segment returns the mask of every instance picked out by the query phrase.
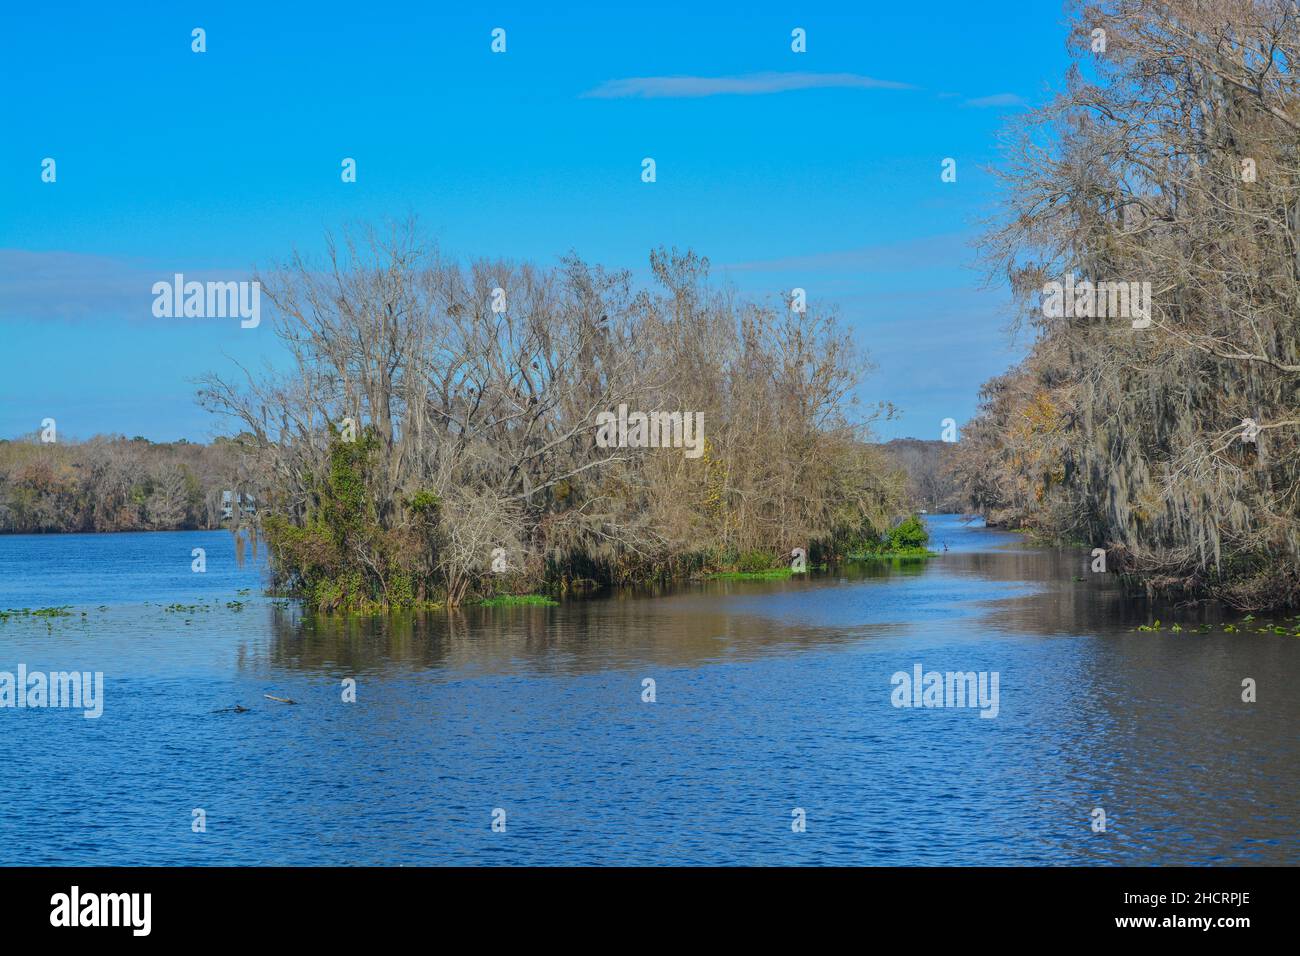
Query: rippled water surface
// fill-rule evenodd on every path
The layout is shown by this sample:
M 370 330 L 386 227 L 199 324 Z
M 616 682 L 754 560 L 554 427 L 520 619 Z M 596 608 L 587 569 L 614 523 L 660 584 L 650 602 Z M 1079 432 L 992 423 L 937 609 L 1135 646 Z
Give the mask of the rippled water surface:
M 491 609 L 339 622 L 261 596 L 262 570 L 254 558 L 237 565 L 231 536 L 221 532 L 0 537 L 0 608 L 71 605 L 72 617 L 0 621 L 0 669 L 103 671 L 106 704 L 99 720 L 71 710 L 0 708 L 0 864 L 423 864 L 468 863 L 1190 864 L 1296 863 L 1300 809 L 1300 637 L 1191 630 L 1202 618 L 1124 601 L 1106 576 L 1088 574 L 1086 553 L 1028 548 L 1017 537 L 933 516 L 934 545 L 950 549 L 925 565 L 853 567 L 806 580 L 696 584 L 660 595 L 623 593 L 550 608 Z M 998 716 L 985 720 L 975 708 L 894 708 L 891 675 L 922 670 L 998 672 Z M 207 549 L 207 573 L 191 572 L 192 548 Z M 1242 703 L 1242 679 L 1257 681 L 1258 702 Z M 341 681 L 356 678 L 357 703 L 342 702 Z M 1093 808 L 1105 809 L 1107 832 L 1091 832 Z M 792 832 L 792 809 L 806 811 L 807 832 Z M 206 833 L 191 832 L 193 809 L 206 811 Z M 1136 631 L 1152 614 L 1164 618 L 1161 632 Z M 506 833 L 492 832 L 493 808 L 505 810 Z M 655 680 L 656 702 L 642 702 L 643 679 Z

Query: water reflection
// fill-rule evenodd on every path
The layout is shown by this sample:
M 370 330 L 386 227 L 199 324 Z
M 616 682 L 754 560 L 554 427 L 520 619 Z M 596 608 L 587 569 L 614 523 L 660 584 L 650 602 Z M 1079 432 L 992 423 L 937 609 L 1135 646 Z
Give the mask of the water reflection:
M 1272 634 L 1135 630 L 1152 616 L 1190 626 L 1219 613 L 1127 601 L 1108 576 L 1090 574 L 1085 551 L 1028 548 L 1019 538 L 939 516 L 930 525 L 947 552 L 924 564 L 850 566 L 795 581 L 701 583 L 650 592 L 623 591 L 551 608 L 506 608 L 360 618 L 321 616 L 250 594 L 241 610 L 226 603 L 253 575 L 208 552 L 212 578 L 176 573 L 173 558 L 204 538 L 124 536 L 36 542 L 26 556 L 0 540 L 0 570 L 40 567 L 34 586 L 88 603 L 89 614 L 47 623 L 14 619 L 0 627 L 0 650 L 32 667 L 104 669 L 105 717 L 93 722 L 58 712 L 1 712 L 0 760 L 21 767 L 0 805 L 0 840 L 13 862 L 78 864 L 801 863 L 861 864 L 1295 863 L 1300 806 L 1300 638 Z M 904 710 L 890 705 L 891 675 L 919 663 L 927 669 L 1000 672 L 1001 702 L 996 720 L 967 709 Z M 191 807 L 206 806 L 211 828 L 202 841 L 185 840 Z M 509 807 L 509 840 L 490 833 L 487 813 Z M 806 808 L 810 829 L 792 839 L 790 807 Z M 1258 681 L 1258 703 L 1241 702 L 1241 680 Z M 1108 832 L 1090 831 L 1093 808 L 1106 810 Z M 342 679 L 356 679 L 356 703 L 341 702 Z M 644 678 L 657 681 L 657 702 L 641 700 Z M 295 707 L 265 700 L 266 693 L 299 701 Z
M 739 660 L 861 640 L 921 622 L 957 624 L 986 631 L 1041 635 L 1130 633 L 1153 619 L 1180 623 L 1186 631 L 1232 617 L 1213 603 L 1192 606 L 1128 597 L 1111 575 L 1090 573 L 1090 558 L 1084 549 L 1027 548 L 1018 535 L 986 529 L 980 523 L 944 514 L 928 518 L 935 547 L 947 543 L 949 550 L 926 562 L 857 562 L 787 580 L 696 582 L 677 586 L 619 590 L 550 607 L 478 608 L 354 617 L 312 613 L 295 603 L 277 602 L 269 609 L 271 639 L 264 655 L 248 647 L 245 660 L 294 669 L 382 671 L 387 667 L 465 669 L 488 673 L 579 673 L 644 662 L 683 667 L 718 660 Z
M 291 607 L 272 607 L 268 663 L 277 667 L 307 670 L 382 672 L 390 668 L 435 668 L 482 673 L 574 674 L 639 664 L 690 666 L 712 661 L 750 659 L 767 653 L 794 652 L 823 645 L 844 643 L 861 638 L 861 629 L 791 624 L 784 616 L 766 616 L 747 603 L 758 596 L 772 603 L 784 598 L 815 600 L 826 584 L 774 585 L 765 582 L 751 587 L 707 585 L 693 592 L 655 598 L 633 595 L 568 602 L 560 607 L 477 608 L 356 618 L 314 614 Z M 893 622 L 884 621 L 867 626 L 882 631 L 903 623 L 902 614 Z M 245 659 L 251 667 L 263 663 L 252 656 Z

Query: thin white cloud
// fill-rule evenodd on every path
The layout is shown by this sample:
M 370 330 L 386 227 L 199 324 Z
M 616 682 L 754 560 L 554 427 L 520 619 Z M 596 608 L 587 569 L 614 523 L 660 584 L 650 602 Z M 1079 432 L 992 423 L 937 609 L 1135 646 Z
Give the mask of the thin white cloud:
M 1017 94 L 1011 93 L 1001 93 L 993 95 L 965 100 L 963 105 L 968 107 L 981 108 L 1014 107 L 1026 105 L 1026 100 Z
M 178 261 L 157 265 L 142 260 L 64 251 L 37 251 L 2 247 L 0 251 L 0 323 L 11 321 L 67 321 L 128 320 L 157 321 L 152 314 L 153 295 L 152 286 L 155 281 L 171 281 L 177 271 L 195 281 L 245 279 L 247 270 L 221 270 Z
M 832 88 L 881 89 L 905 90 L 914 89 L 913 85 L 850 73 L 765 72 L 752 74 L 713 77 L 685 76 L 636 77 L 608 81 L 583 94 L 583 98 L 695 98 L 722 95 L 760 95 L 808 89 Z

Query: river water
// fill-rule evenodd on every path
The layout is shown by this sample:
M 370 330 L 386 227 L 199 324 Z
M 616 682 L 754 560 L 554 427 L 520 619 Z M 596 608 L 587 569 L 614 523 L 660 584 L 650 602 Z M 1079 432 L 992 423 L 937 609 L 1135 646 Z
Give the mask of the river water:
M 791 581 L 699 583 L 657 593 L 624 592 L 547 608 L 505 608 L 344 620 L 305 615 L 296 604 L 262 597 L 264 567 L 251 556 L 240 564 L 226 532 L 0 537 L 0 609 L 71 605 L 69 618 L 10 617 L 0 623 L 0 671 L 103 671 L 103 716 L 87 720 L 78 709 L 0 708 L 0 864 L 1225 864 L 1296 863 L 1300 846 L 1300 636 L 1224 631 L 1212 617 L 1125 600 L 1107 575 L 1089 573 L 1086 552 L 1026 547 L 1019 537 L 946 516 L 929 517 L 934 546 L 950 549 L 926 564 L 858 566 Z M 997 674 L 997 706 L 896 707 L 895 674 L 936 671 Z M 206 549 L 206 572 L 191 570 L 193 548 Z M 1242 702 L 1244 679 L 1256 682 L 1256 702 Z M 344 702 L 344 679 L 356 680 L 355 702 Z M 1161 631 L 1136 630 L 1160 616 Z

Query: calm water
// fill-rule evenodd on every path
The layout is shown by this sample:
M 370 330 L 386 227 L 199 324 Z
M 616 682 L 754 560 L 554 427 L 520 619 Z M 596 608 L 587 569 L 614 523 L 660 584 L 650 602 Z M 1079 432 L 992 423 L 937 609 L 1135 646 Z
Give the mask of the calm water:
M 72 618 L 0 622 L 0 671 L 103 670 L 106 708 L 97 721 L 70 710 L 0 709 L 0 864 L 432 864 L 457 863 L 1202 864 L 1296 863 L 1300 809 L 1300 638 L 1258 634 L 1136 632 L 1151 614 L 1189 626 L 1193 614 L 1124 603 L 1105 576 L 1087 574 L 1085 553 L 1025 548 L 1017 537 L 931 517 L 934 538 L 952 550 L 924 566 L 859 568 L 810 580 L 695 585 L 664 595 L 623 594 L 552 608 L 501 609 L 347 622 L 306 617 L 293 605 L 261 597 L 262 570 L 253 559 L 238 567 L 230 536 L 222 532 L 0 537 L 0 608 L 73 605 Z M 891 706 L 891 674 L 923 670 L 999 672 L 999 716 L 985 720 L 972 708 L 906 709 Z M 191 573 L 191 548 L 207 548 L 207 573 Z M 341 680 L 357 679 L 357 703 L 341 702 Z M 1241 681 L 1258 681 L 1258 703 L 1241 702 Z M 1093 807 L 1106 811 L 1107 833 L 1090 831 Z M 206 810 L 206 833 L 191 833 L 192 809 Z M 807 832 L 791 832 L 792 808 L 806 811 Z M 491 831 L 493 808 L 506 810 L 506 833 Z M 642 679 L 654 679 L 657 702 L 642 702 Z

